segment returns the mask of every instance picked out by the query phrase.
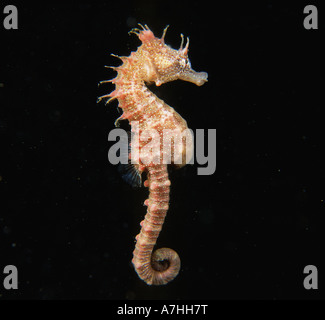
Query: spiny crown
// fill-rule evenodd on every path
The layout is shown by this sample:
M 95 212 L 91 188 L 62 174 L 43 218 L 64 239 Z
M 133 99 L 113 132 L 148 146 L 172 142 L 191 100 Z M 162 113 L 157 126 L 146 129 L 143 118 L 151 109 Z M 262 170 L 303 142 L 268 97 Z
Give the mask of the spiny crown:
M 148 70 L 148 82 L 152 81 L 156 83 L 157 86 L 167 82 L 179 79 L 194 83 L 199 86 L 203 84 L 207 81 L 207 72 L 196 72 L 191 68 L 191 64 L 188 57 L 189 37 L 184 48 L 183 49 L 184 38 L 181 33 L 182 42 L 178 50 L 173 49 L 165 44 L 164 40 L 168 26 L 164 30 L 161 38 L 156 38 L 153 33 L 148 27 L 147 25 L 143 26 L 139 24 L 143 30 L 136 28 L 131 30 L 130 33 L 135 33 L 142 42 L 141 48 L 148 58 L 145 66 Z

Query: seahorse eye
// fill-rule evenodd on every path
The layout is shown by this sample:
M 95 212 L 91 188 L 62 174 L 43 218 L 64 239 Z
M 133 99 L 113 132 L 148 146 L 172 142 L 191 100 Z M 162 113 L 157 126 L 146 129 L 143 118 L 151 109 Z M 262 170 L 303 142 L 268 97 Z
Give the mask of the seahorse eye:
M 184 68 L 188 65 L 188 59 L 185 58 L 181 58 L 179 62 L 181 67 Z
M 179 65 L 181 68 L 182 69 L 191 69 L 191 64 L 189 59 L 187 58 L 189 57 L 183 57 L 185 58 L 181 58 L 179 61 Z

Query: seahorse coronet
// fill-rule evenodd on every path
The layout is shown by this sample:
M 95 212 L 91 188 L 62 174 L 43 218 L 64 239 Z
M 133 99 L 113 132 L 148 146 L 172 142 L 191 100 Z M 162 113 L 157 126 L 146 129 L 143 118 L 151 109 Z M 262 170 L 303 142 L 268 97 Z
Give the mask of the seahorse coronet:
M 189 37 L 184 48 L 184 37 L 181 33 L 181 43 L 180 48 L 176 50 L 165 44 L 165 38 L 168 25 L 164 30 L 161 38 L 156 38 L 148 26 L 139 24 L 142 29 L 136 28 L 132 29 L 128 34 L 136 34 L 142 43 L 136 51 L 132 52 L 127 58 L 111 54 L 122 61 L 122 65 L 109 67 L 117 72 L 117 76 L 110 80 L 102 80 L 99 84 L 111 82 L 116 88 L 110 93 L 98 98 L 99 101 L 106 99 L 106 103 L 116 99 L 124 113 L 116 121 L 114 125 L 118 125 L 120 120 L 128 120 L 133 131 L 133 123 L 137 120 L 140 134 L 149 130 L 155 129 L 160 134 L 160 139 L 164 138 L 165 129 L 184 131 L 188 129 L 186 121 L 172 108 L 148 89 L 145 83 L 154 83 L 158 86 L 170 81 L 179 79 L 191 82 L 199 86 L 203 85 L 207 80 L 207 73 L 194 71 L 188 58 Z M 163 152 L 160 148 L 159 163 L 153 162 L 151 158 L 146 157 L 139 159 L 138 170 L 147 172 L 147 178 L 144 182 L 144 186 L 149 188 L 149 198 L 143 202 L 147 207 L 147 212 L 144 219 L 141 223 L 141 231 L 136 237 L 136 242 L 132 262 L 139 277 L 149 285 L 163 285 L 169 283 L 178 275 L 181 264 L 178 254 L 172 249 L 164 248 L 153 250 L 165 219 L 169 205 L 170 181 L 168 177 L 167 164 L 163 162 Z M 173 140 L 174 148 L 179 147 L 184 157 L 187 147 L 194 148 L 187 145 L 182 137 L 180 146 L 175 146 L 176 142 Z M 140 140 L 139 147 L 139 152 L 143 151 L 146 143 Z M 149 163 L 144 163 L 143 159 L 147 159 Z M 182 161 L 179 166 L 186 165 Z

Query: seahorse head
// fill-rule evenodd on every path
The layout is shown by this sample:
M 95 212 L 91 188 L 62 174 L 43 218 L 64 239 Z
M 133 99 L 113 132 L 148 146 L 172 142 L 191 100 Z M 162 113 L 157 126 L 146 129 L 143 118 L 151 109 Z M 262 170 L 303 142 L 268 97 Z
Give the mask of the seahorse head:
M 199 86 L 203 85 L 207 80 L 208 74 L 205 72 L 197 72 L 192 69 L 190 61 L 188 57 L 189 39 L 188 37 L 185 47 L 183 47 L 183 35 L 181 34 L 182 41 L 179 49 L 176 50 L 165 44 L 164 39 L 168 26 L 164 29 L 162 37 L 160 38 L 155 37 L 152 31 L 145 24 L 145 27 L 141 26 L 144 30 L 134 29 L 130 32 L 136 33 L 142 42 L 142 52 L 146 58 L 144 64 L 146 72 L 146 82 L 154 82 L 158 86 L 164 83 L 178 79 L 191 82 Z

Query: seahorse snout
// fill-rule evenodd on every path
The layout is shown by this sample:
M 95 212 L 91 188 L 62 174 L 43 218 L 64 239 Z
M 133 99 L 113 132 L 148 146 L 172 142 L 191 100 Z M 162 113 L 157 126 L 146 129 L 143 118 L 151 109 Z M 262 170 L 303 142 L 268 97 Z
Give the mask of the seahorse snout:
M 205 72 L 197 72 L 191 69 L 187 69 L 183 71 L 179 78 L 182 80 L 186 81 L 191 82 L 199 86 L 203 85 L 204 83 L 208 81 L 208 74 Z

